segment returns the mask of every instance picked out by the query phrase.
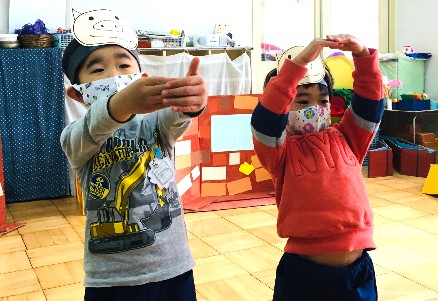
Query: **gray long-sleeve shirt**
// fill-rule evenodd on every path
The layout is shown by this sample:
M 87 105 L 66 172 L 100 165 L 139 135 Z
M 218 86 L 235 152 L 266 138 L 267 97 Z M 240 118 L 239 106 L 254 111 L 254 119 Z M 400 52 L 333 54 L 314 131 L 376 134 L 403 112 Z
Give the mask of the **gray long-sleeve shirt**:
M 190 252 L 183 215 L 183 210 L 174 177 L 167 188 L 151 182 L 151 160 L 160 162 L 168 157 L 174 170 L 173 152 L 176 139 L 182 135 L 190 124 L 190 117 L 182 113 L 175 113 L 169 108 L 147 114 L 134 116 L 131 120 L 125 123 L 118 123 L 109 116 L 107 108 L 107 99 L 95 103 L 88 110 L 85 116 L 69 124 L 62 132 L 60 141 L 72 167 L 77 174 L 84 194 L 86 216 L 84 261 L 85 283 L 86 287 L 128 286 L 160 281 L 174 277 L 192 269 L 195 263 Z

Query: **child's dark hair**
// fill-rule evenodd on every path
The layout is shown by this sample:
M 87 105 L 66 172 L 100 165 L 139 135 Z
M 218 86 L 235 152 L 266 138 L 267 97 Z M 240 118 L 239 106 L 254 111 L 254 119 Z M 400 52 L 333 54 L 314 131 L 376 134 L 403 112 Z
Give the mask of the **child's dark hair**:
M 325 70 L 325 74 L 324 78 L 325 82 L 326 80 L 329 97 L 329 99 L 331 99 L 333 95 L 333 90 L 334 80 L 332 75 L 328 67 L 324 62 L 323 65 Z M 265 78 L 263 89 L 265 89 L 267 85 L 271 78 L 277 76 L 277 69 L 275 68 L 268 72 L 268 73 Z M 316 84 L 314 83 L 310 83 L 312 84 L 306 84 L 302 86 L 309 87 Z

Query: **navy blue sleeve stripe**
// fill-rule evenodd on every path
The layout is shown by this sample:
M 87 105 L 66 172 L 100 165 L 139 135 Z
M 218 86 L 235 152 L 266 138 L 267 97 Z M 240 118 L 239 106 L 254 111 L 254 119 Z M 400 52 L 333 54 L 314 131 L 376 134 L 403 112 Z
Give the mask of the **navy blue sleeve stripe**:
M 360 97 L 359 95 L 355 93 L 351 105 L 353 112 L 357 115 L 365 120 L 375 123 L 380 123 L 384 110 L 384 103 L 383 99 L 381 100 L 371 100 Z
M 279 138 L 281 137 L 286 127 L 288 118 L 288 114 L 277 114 L 272 112 L 265 108 L 259 103 L 258 103 L 252 115 L 251 120 L 251 124 L 256 131 L 263 134 L 267 136 Z

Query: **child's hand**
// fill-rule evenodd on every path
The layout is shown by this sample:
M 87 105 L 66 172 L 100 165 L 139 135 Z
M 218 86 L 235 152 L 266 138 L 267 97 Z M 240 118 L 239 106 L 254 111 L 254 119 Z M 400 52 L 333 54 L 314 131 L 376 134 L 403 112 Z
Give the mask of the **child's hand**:
M 111 115 L 116 121 L 123 122 L 129 119 L 134 114 L 140 114 L 153 112 L 166 107 L 163 103 L 162 91 L 165 89 L 165 84 L 171 80 L 171 78 L 153 76 L 149 77 L 143 77 L 137 80 L 127 87 L 110 98 L 108 108 Z
M 198 112 L 206 106 L 208 94 L 206 86 L 203 78 L 199 73 L 199 65 L 200 61 L 199 57 L 194 57 L 190 64 L 186 77 L 175 79 L 166 83 L 165 88 L 162 93 L 164 107 L 172 106 L 173 111 L 178 112 Z
M 328 35 L 326 36 L 327 40 L 335 42 L 339 43 L 338 44 L 338 45 L 334 47 L 329 47 L 333 49 L 338 49 L 342 51 L 351 51 L 353 56 L 365 56 L 370 55 L 368 48 L 355 37 L 348 34 L 339 34 L 337 35 Z
M 325 39 L 316 38 L 307 46 L 294 58 L 293 57 L 293 62 L 301 66 L 305 66 L 309 63 L 315 60 L 320 54 L 320 53 L 324 47 L 336 48 L 338 46 L 338 42 Z

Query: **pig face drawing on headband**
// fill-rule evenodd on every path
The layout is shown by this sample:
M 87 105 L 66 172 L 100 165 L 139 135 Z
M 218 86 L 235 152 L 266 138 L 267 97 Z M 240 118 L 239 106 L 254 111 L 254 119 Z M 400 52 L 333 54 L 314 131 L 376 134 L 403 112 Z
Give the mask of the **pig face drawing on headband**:
M 323 63 L 320 57 L 318 57 L 313 61 L 306 65 L 307 71 L 303 78 L 299 81 L 298 85 L 301 85 L 311 83 L 318 83 L 323 79 L 325 75 L 325 71 Z M 286 59 L 292 60 L 305 48 L 302 46 L 296 46 L 290 48 L 282 53 L 281 55 L 277 56 L 278 67 L 277 68 L 277 72 L 279 72 Z
M 127 49 L 132 50 L 136 48 L 138 43 L 138 38 L 134 30 L 125 19 L 119 16 L 112 11 L 106 9 L 94 10 L 81 13 L 72 8 L 73 20 L 72 32 L 76 40 L 81 44 L 85 46 L 93 46 L 109 44 L 114 44 L 119 45 Z

